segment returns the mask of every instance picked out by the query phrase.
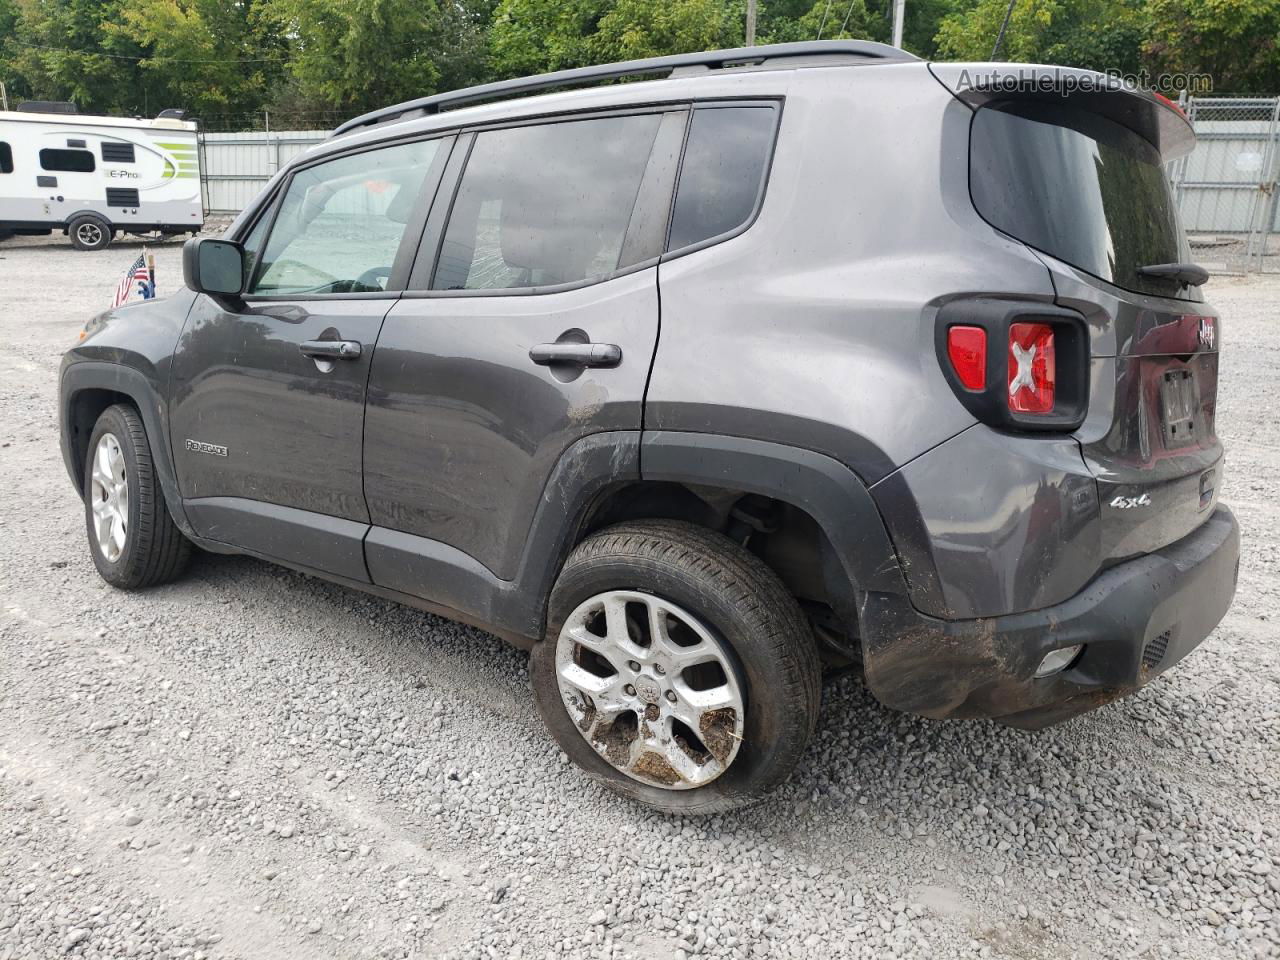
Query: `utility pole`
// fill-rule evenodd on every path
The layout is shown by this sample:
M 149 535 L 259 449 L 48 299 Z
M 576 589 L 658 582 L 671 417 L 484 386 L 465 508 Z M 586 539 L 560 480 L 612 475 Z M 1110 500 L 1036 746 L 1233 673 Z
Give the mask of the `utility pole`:
M 893 13 L 892 45 L 901 48 L 903 35 L 903 25 L 905 10 L 905 0 L 894 0 Z
M 746 19 L 746 46 L 755 46 L 757 10 L 757 0 L 747 0 Z

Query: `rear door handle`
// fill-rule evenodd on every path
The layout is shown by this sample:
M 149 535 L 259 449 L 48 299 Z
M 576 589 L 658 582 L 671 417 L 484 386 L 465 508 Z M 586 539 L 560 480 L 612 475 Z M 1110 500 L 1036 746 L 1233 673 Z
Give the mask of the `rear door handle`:
M 302 354 L 312 358 L 353 360 L 359 358 L 362 352 L 362 346 L 359 342 L 346 340 L 314 340 L 300 343 L 299 347 Z
M 619 366 L 622 358 L 622 351 L 618 345 L 605 343 L 589 343 L 557 342 L 537 345 L 530 349 L 529 356 L 535 364 L 547 366 L 558 364 L 608 368 Z

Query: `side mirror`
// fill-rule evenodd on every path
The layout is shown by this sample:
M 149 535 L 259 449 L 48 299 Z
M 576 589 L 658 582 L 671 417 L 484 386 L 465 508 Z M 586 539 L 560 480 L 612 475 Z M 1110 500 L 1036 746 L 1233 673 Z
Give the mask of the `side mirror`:
M 183 257 L 184 284 L 193 291 L 217 297 L 239 297 L 244 285 L 244 253 L 239 243 L 212 238 L 193 238 L 184 244 Z

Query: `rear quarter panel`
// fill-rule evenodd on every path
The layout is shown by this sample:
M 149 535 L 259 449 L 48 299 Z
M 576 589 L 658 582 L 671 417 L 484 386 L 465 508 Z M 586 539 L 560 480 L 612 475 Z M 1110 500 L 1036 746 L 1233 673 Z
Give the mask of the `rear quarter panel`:
M 978 218 L 967 197 L 968 108 L 954 100 L 920 62 L 898 65 L 797 71 L 787 93 L 769 182 L 757 221 L 747 231 L 722 243 L 666 260 L 660 266 L 661 332 L 646 402 L 646 428 L 718 433 L 780 442 L 826 454 L 848 465 L 869 485 L 975 422 L 955 397 L 938 367 L 933 342 L 937 306 L 956 296 L 995 293 L 1051 301 L 1054 293 L 1044 266 L 1026 247 L 999 234 Z

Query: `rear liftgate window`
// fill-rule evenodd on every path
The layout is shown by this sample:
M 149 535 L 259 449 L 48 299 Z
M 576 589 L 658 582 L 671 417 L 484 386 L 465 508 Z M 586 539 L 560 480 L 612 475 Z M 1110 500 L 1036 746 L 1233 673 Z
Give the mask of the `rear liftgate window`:
M 985 106 L 975 113 L 971 135 L 970 189 L 976 209 L 989 223 L 1033 247 L 1118 286 L 1139 292 L 1163 296 L 1176 295 L 1178 284 L 1137 275 L 1138 267 L 1189 260 L 1171 191 L 1157 149 L 1138 134 L 1110 120 L 1077 108 L 1040 103 L 1009 102 Z

